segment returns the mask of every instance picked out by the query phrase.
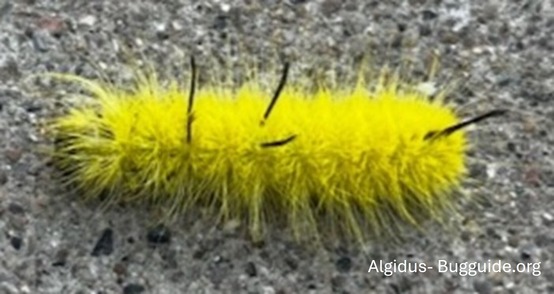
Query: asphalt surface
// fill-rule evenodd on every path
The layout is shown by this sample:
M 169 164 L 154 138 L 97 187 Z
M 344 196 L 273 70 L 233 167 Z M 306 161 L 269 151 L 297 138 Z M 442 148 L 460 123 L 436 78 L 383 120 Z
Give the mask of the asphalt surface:
M 554 133 L 554 3 L 550 0 L 493 1 L 425 1 L 301 0 L 277 1 L 190 1 L 186 0 L 154 1 L 76 1 L 2 0 L 0 4 L 0 221 L 0 293 L 554 293 L 553 255 L 554 251 Z M 363 248 L 334 243 L 315 251 L 293 242 L 286 231 L 276 230 L 264 244 L 251 244 L 239 222 L 215 227 L 201 217 L 186 215 L 165 227 L 151 228 L 153 221 L 147 207 L 112 206 L 107 208 L 98 203 L 83 203 L 77 195 L 67 195 L 52 177 L 52 171 L 40 150 L 52 142 L 42 133 L 44 120 L 63 110 L 65 90 L 42 79 L 30 79 L 31 75 L 48 71 L 69 72 L 95 78 L 95 66 L 115 81 L 125 80 L 125 51 L 153 60 L 159 67 L 179 74 L 179 62 L 193 52 L 206 69 L 218 69 L 207 61 L 223 61 L 239 69 L 245 59 L 256 60 L 265 65 L 284 57 L 293 62 L 293 77 L 301 77 L 315 68 L 327 76 L 348 77 L 358 59 L 370 55 L 377 65 L 412 60 L 414 75 L 424 72 L 431 56 L 440 56 L 441 69 L 434 82 L 461 81 L 450 97 L 467 117 L 492 109 L 508 109 L 508 115 L 479 124 L 471 132 L 473 148 L 469 155 L 470 178 L 462 192 L 476 201 L 464 203 L 459 216 L 452 216 L 446 228 L 430 224 L 426 233 L 411 232 L 399 245 L 376 240 Z M 397 265 L 405 261 L 434 267 L 424 272 L 383 274 L 372 266 L 395 261 Z M 460 269 L 470 262 L 488 263 L 510 264 L 515 270 L 469 274 Z M 459 270 L 440 271 L 440 262 L 447 262 Z

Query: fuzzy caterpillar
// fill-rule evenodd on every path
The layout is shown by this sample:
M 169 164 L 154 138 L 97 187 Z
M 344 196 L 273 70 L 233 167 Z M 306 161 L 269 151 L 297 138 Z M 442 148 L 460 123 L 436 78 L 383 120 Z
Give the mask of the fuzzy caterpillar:
M 388 230 L 397 220 L 417 225 L 422 218 L 437 218 L 453 204 L 451 195 L 462 183 L 465 173 L 465 155 L 468 145 L 464 127 L 503 112 L 495 110 L 463 122 L 442 99 L 431 99 L 422 93 L 404 86 L 398 79 L 380 79 L 376 87 L 370 91 L 362 82 L 350 89 L 320 89 L 311 91 L 299 85 L 287 83 L 288 63 L 284 68 L 280 82 L 270 98 L 255 79 L 236 90 L 214 86 L 196 88 L 196 65 L 191 58 L 191 83 L 185 90 L 175 83 L 163 88 L 153 76 L 138 75 L 134 89 L 127 90 L 75 76 L 59 75 L 63 79 L 76 82 L 90 92 L 91 100 L 54 119 L 50 128 L 59 138 L 54 155 L 57 165 L 65 174 L 65 182 L 75 186 L 91 199 L 108 193 L 111 200 L 129 202 L 146 202 L 167 205 L 167 214 L 186 213 L 201 205 L 211 208 L 215 215 L 223 220 L 238 219 L 247 222 L 251 236 L 257 239 L 263 237 L 267 225 L 274 222 L 285 222 L 299 240 L 320 235 L 323 231 L 364 241 L 370 232 Z

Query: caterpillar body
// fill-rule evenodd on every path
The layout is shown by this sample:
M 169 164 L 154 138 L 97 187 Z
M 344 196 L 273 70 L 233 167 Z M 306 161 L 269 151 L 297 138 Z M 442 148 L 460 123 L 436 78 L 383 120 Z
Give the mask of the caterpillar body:
M 433 99 L 421 92 L 402 85 L 398 79 L 380 79 L 371 90 L 362 82 L 349 89 L 320 88 L 314 92 L 295 84 L 287 85 L 288 63 L 284 67 L 277 89 L 270 96 L 255 80 L 236 89 L 214 86 L 196 88 L 196 65 L 191 58 L 191 82 L 185 89 L 173 83 L 164 88 L 154 79 L 144 76 L 138 77 L 134 89 L 127 90 L 75 76 L 62 75 L 64 79 L 75 81 L 89 91 L 91 99 L 54 119 L 51 128 L 60 139 L 53 154 L 57 165 L 65 174 L 64 182 L 74 185 L 90 199 L 107 193 L 112 200 L 128 202 L 148 202 L 166 206 L 168 215 L 189 212 L 200 205 L 211 209 L 218 218 L 244 220 L 253 238 L 262 238 L 269 223 L 282 222 L 288 225 L 299 240 L 329 232 L 362 240 L 366 239 L 369 232 L 388 230 L 396 220 L 417 225 L 423 217 L 437 218 L 452 205 L 452 192 L 460 186 L 465 175 L 465 158 L 468 145 L 464 126 L 504 112 L 495 110 L 463 122 L 443 99 Z

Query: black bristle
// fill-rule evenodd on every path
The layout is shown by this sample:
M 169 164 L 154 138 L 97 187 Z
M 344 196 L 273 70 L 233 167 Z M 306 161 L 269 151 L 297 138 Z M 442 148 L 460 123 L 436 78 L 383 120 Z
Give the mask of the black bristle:
M 187 116 L 187 143 L 191 143 L 192 139 L 192 122 L 194 121 L 193 110 L 193 106 L 195 93 L 196 83 L 197 70 L 195 61 L 194 56 L 191 56 L 190 60 L 191 72 L 191 77 L 189 97 L 188 103 Z
M 293 141 L 297 136 L 298 135 L 293 135 L 281 140 L 280 140 L 263 143 L 261 145 L 262 148 L 278 147 L 283 146 Z
M 290 65 L 287 61 L 284 65 L 282 74 L 281 79 L 269 105 L 265 113 L 264 114 L 263 119 L 261 123 L 264 124 L 265 120 L 267 120 L 279 97 L 285 85 L 286 85 L 289 68 Z
M 436 139 L 442 137 L 448 136 L 453 133 L 459 130 L 468 126 L 479 122 L 492 117 L 503 115 L 509 111 L 498 109 L 497 110 L 493 110 L 481 115 L 463 122 L 457 124 L 444 129 L 440 131 L 432 131 L 426 134 L 424 138 L 426 140 Z

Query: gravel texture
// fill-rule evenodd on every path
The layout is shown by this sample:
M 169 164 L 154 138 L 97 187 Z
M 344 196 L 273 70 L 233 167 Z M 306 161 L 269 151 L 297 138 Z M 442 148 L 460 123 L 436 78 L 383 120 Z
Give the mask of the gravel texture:
M 0 293 L 408 293 L 554 293 L 554 201 L 554 133 L 554 3 L 550 0 L 487 1 L 451 0 L 366 1 L 362 0 L 266 0 L 202 1 L 180 0 L 157 1 L 149 0 L 124 1 L 0 0 Z M 117 206 L 106 208 L 97 203 L 86 204 L 58 190 L 46 160 L 39 152 L 48 141 L 41 135 L 41 121 L 60 110 L 61 89 L 29 76 L 47 71 L 62 71 L 94 76 L 94 65 L 116 80 L 126 78 L 122 67 L 125 50 L 144 55 L 162 67 L 172 69 L 191 51 L 202 60 L 221 59 L 235 65 L 240 57 L 269 62 L 276 54 L 293 61 L 296 76 L 316 66 L 340 73 L 351 73 L 353 61 L 368 53 L 378 63 L 413 59 L 415 71 L 422 70 L 432 54 L 441 56 L 440 82 L 453 77 L 463 81 L 451 98 L 469 115 L 496 108 L 509 109 L 509 115 L 480 124 L 471 134 L 474 145 L 470 160 L 471 179 L 463 191 L 478 201 L 466 204 L 460 216 L 451 219 L 447 229 L 430 226 L 428 234 L 413 233 L 394 246 L 376 239 L 361 250 L 342 244 L 311 251 L 291 241 L 287 233 L 276 230 L 265 244 L 251 244 L 239 222 L 213 228 L 197 216 L 185 216 L 166 226 L 153 227 L 146 208 Z M 395 273 L 390 276 L 367 271 L 372 261 L 396 261 L 424 262 L 433 267 L 442 259 L 452 262 L 499 260 L 510 264 L 540 262 L 540 273 L 477 273 L 474 277 L 431 269 L 424 273 Z

